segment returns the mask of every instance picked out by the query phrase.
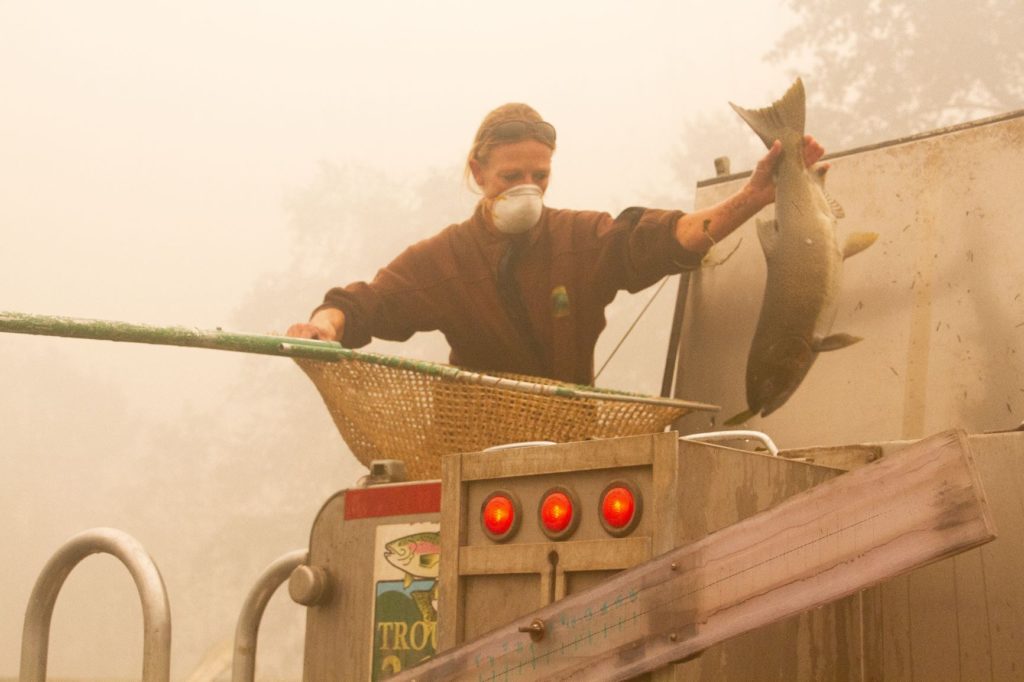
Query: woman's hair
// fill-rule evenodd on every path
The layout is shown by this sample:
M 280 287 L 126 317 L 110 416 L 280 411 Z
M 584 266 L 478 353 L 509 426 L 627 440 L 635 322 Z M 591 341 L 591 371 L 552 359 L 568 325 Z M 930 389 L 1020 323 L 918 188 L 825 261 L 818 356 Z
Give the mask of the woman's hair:
M 474 160 L 482 164 L 486 164 L 490 152 L 496 147 L 502 144 L 507 144 L 510 140 L 506 137 L 496 137 L 490 133 L 503 123 L 514 121 L 523 121 L 531 123 L 538 123 L 543 122 L 542 117 L 529 105 L 522 103 L 507 103 L 496 108 L 486 115 L 477 131 L 466 161 L 465 174 L 468 183 L 472 176 L 470 162 Z M 539 134 L 535 132 L 527 132 L 522 139 L 534 139 L 548 146 L 553 150 L 555 149 L 554 139 Z

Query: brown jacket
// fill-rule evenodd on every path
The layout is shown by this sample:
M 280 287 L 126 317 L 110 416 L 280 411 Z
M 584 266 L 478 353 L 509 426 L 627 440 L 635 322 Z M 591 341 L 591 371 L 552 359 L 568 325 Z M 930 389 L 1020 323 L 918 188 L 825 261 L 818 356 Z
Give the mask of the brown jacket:
M 682 248 L 674 237 L 674 226 L 682 212 L 631 208 L 614 219 L 606 213 L 545 208 L 539 224 L 522 236 L 524 249 L 511 269 L 518 287 L 520 316 L 498 286 L 499 264 L 511 239 L 496 235 L 486 228 L 480 205 L 471 218 L 410 247 L 377 274 L 372 282 L 358 282 L 328 291 L 320 308 L 339 308 L 347 316 L 342 344 L 357 349 L 375 337 L 403 341 L 417 331 L 441 330 L 451 347 L 450 363 L 470 370 L 512 372 L 587 384 L 593 381 L 595 344 L 606 323 L 604 309 L 621 289 L 636 293 L 667 275 L 698 266 L 701 257 Z

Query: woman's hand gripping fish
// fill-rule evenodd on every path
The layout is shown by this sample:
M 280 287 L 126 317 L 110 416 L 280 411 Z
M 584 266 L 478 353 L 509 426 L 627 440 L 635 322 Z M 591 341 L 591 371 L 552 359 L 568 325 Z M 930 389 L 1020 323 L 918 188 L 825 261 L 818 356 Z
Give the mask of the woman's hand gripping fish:
M 747 410 L 729 419 L 727 425 L 739 424 L 758 414 L 766 416 L 782 406 L 798 387 L 819 353 L 846 347 L 862 339 L 845 333 L 829 334 L 836 314 L 843 260 L 872 245 L 878 233 L 858 233 L 850 235 L 843 249 L 839 249 L 835 228 L 843 209 L 824 192 L 824 181 L 828 165 L 806 168 L 804 161 L 805 93 L 802 81 L 798 79 L 783 97 L 769 107 L 751 111 L 729 103 L 771 149 L 775 140 L 781 141 L 782 151 L 774 170 L 776 189 L 775 220 L 757 220 L 757 231 L 767 264 L 767 277 L 763 303 L 748 359 L 746 377 Z

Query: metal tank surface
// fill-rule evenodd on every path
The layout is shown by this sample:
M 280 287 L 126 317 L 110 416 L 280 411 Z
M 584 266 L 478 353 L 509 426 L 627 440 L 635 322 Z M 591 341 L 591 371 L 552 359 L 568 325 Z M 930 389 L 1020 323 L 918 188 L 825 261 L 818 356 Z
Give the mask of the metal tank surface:
M 1024 249 L 1019 233 L 1024 217 L 1017 186 L 1024 175 L 1024 111 L 829 156 L 829 193 L 846 211 L 838 226 L 840 240 L 855 231 L 879 232 L 877 243 L 845 264 L 834 328 L 864 338 L 858 344 L 821 354 L 801 385 L 785 405 L 767 418 L 750 418 L 746 427 L 769 432 L 781 448 L 917 438 L 954 425 L 973 433 L 1016 427 L 1024 416 L 1024 357 L 1019 351 L 1024 340 L 1024 282 L 1019 275 Z M 740 229 L 713 249 L 712 258 L 735 252 L 723 265 L 703 267 L 691 276 L 681 332 L 675 394 L 694 395 L 723 406 L 718 422 L 746 409 L 745 365 L 765 286 L 765 261 L 752 223 Z M 699 183 L 695 208 L 705 207 L 734 192 L 747 175 L 737 174 Z M 690 415 L 676 424 L 682 433 L 714 429 L 707 416 Z M 758 217 L 771 218 L 771 206 Z

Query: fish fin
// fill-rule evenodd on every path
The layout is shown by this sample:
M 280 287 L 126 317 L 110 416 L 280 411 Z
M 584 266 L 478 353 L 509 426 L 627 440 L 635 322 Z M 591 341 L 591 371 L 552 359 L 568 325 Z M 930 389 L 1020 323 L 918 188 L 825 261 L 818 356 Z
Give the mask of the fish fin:
M 863 338 L 844 333 L 837 333 L 813 342 L 813 350 L 818 353 L 836 350 L 849 346 L 863 340 Z
M 767 258 L 775 251 L 776 245 L 778 241 L 778 225 L 775 219 L 768 220 L 757 218 L 756 223 L 757 232 L 762 248 Z
M 430 591 L 417 591 L 411 593 L 412 599 L 424 621 L 431 622 L 436 621 L 436 611 L 431 603 Z
M 825 182 L 826 176 L 831 166 L 826 163 L 815 165 L 811 173 L 811 177 L 820 188 L 825 199 L 833 216 L 838 219 L 845 218 L 845 211 L 840 203 L 829 194 L 825 187 Z
M 403 586 L 406 590 L 412 585 L 413 581 L 413 575 L 409 573 L 405 573 L 403 580 Z
M 843 258 L 845 259 L 864 250 L 873 244 L 878 238 L 878 233 L 872 232 L 857 232 L 849 235 L 844 245 L 843 254 Z
M 840 219 L 845 218 L 845 211 L 841 204 L 822 187 L 823 194 L 827 202 L 831 212 L 835 218 Z
M 761 139 L 770 149 L 776 139 L 782 139 L 784 130 L 791 130 L 803 137 L 805 125 L 805 93 L 802 80 L 799 77 L 781 98 L 768 107 L 755 110 L 745 109 L 730 102 L 730 105 Z
M 747 409 L 731 417 L 723 423 L 726 426 L 736 426 L 744 423 L 756 415 L 755 411 Z
M 832 197 L 826 193 L 825 195 L 832 213 L 835 218 L 840 219 L 845 218 L 845 211 L 840 203 Z

